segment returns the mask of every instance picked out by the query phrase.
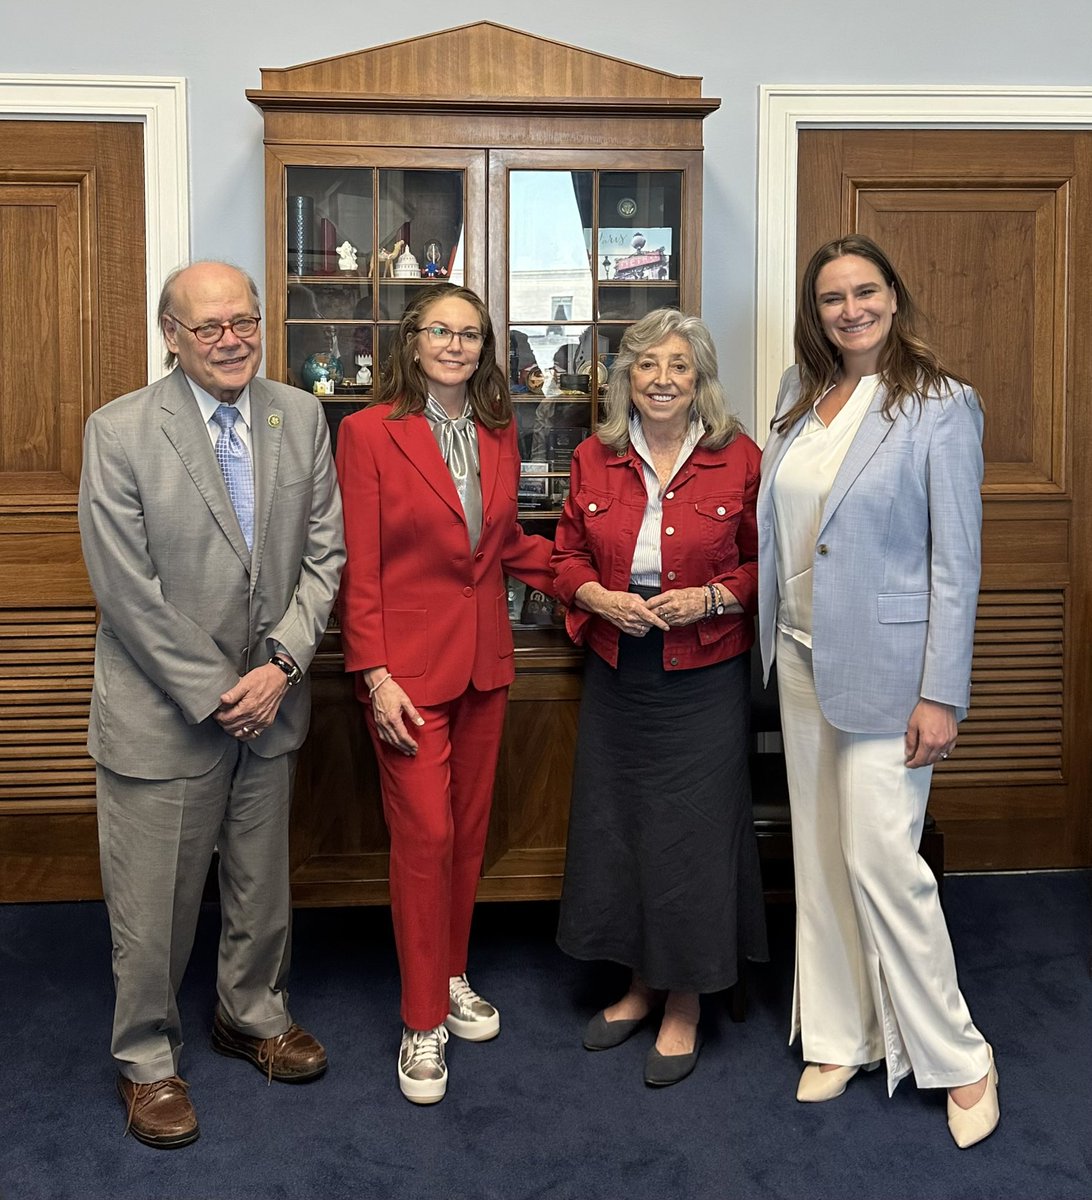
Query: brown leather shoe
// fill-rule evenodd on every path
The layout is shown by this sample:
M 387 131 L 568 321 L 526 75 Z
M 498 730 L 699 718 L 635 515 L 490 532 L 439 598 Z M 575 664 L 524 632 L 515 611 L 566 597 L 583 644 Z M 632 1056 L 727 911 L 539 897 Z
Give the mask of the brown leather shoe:
M 190 1144 L 198 1138 L 199 1130 L 195 1109 L 188 1095 L 188 1084 L 177 1075 L 150 1083 L 137 1083 L 119 1074 L 116 1083 L 118 1093 L 127 1110 L 126 1131 L 145 1144 L 157 1148 L 172 1149 Z
M 247 1036 L 228 1024 L 217 1006 L 212 1033 L 212 1047 L 221 1054 L 242 1058 L 252 1063 L 267 1076 L 267 1080 L 293 1083 L 306 1082 L 319 1077 L 326 1071 L 328 1064 L 325 1049 L 311 1034 L 294 1024 L 283 1034 L 263 1039 Z

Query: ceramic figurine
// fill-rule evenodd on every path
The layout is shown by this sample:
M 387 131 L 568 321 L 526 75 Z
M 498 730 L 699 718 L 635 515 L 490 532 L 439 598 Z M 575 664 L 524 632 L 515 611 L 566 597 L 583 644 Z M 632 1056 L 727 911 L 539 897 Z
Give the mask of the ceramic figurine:
M 338 255 L 338 266 L 339 270 L 348 272 L 350 271 L 355 272 L 358 268 L 357 249 L 347 240 L 335 248 Z

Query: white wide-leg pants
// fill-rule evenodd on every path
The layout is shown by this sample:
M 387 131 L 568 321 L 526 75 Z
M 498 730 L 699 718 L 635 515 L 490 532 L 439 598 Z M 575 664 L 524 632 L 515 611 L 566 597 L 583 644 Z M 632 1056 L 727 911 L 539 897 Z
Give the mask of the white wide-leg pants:
M 776 659 L 792 821 L 797 909 L 796 967 L 790 1044 L 800 1032 L 805 1061 L 851 1066 L 885 1061 L 889 1092 L 912 1070 L 918 1088 L 950 1088 L 978 1081 L 989 1071 L 989 1051 L 959 991 L 953 952 L 934 877 L 918 853 L 933 768 L 907 769 L 903 735 L 850 734 L 834 727 L 822 715 L 815 692 L 810 649 L 779 632 Z

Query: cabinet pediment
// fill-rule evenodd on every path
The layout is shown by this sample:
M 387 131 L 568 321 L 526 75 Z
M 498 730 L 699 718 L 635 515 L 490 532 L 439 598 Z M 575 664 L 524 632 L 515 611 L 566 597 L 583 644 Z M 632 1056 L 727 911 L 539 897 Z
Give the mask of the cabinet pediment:
M 306 95 L 312 103 L 321 97 L 332 108 L 396 98 L 404 104 L 407 98 L 486 106 L 578 104 L 591 98 L 617 97 L 624 103 L 662 104 L 666 108 L 698 106 L 705 114 L 719 106 L 719 101 L 701 97 L 701 77 L 678 75 L 630 63 L 488 21 L 484 21 L 286 68 L 262 68 L 262 89 L 249 91 L 247 96 L 262 108 L 289 106 Z

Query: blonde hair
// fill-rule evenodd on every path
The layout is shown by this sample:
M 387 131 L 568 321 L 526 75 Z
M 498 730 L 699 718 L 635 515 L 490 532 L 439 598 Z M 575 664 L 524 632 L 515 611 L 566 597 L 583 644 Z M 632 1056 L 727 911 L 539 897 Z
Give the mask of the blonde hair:
M 699 317 L 686 315 L 675 309 L 663 308 L 649 313 L 626 330 L 611 372 L 602 406 L 603 415 L 595 434 L 605 444 L 620 452 L 629 446 L 629 424 L 631 401 L 631 369 L 642 354 L 673 336 L 681 337 L 689 345 L 698 379 L 690 410 L 698 416 L 706 430 L 699 444 L 709 449 L 719 449 L 730 443 L 742 429 L 742 425 L 728 409 L 726 394 L 719 380 L 716 350 L 709 329 Z

